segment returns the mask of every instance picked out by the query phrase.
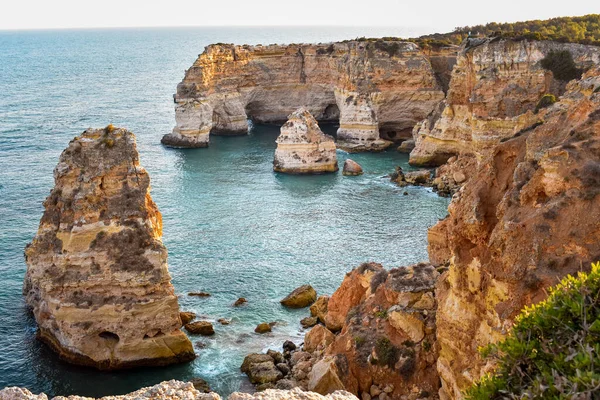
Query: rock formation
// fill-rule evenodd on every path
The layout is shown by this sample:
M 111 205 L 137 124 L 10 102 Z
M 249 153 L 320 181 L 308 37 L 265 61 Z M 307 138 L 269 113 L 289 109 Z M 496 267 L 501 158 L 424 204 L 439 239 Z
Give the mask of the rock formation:
M 298 174 L 310 174 L 330 172 L 336 172 L 338 169 L 335 143 L 332 137 L 323 133 L 312 115 L 304 108 L 300 108 L 289 116 L 288 120 L 281 128 L 281 132 L 276 141 L 277 145 L 273 164 L 274 171 Z
M 162 230 L 162 217 L 150 195 L 150 180 L 148 174 L 139 164 L 134 135 L 123 129 L 116 129 L 109 125 L 106 129 L 88 130 L 73 140 L 63 152 L 54 173 L 55 185 L 44 204 L 45 209 L 37 234 L 25 251 L 27 270 L 23 292 L 38 324 L 38 336 L 68 362 L 105 369 L 113 369 L 147 365 L 163 365 L 191 360 L 195 357 L 192 345 L 184 333 L 180 331 L 181 323 L 178 304 L 167 267 L 167 251 L 161 240 Z
M 353 395 L 345 391 L 339 391 L 323 396 L 317 393 L 311 392 L 305 392 L 297 388 L 290 390 L 286 390 L 268 389 L 262 392 L 252 394 L 236 392 L 229 396 L 228 400 L 359 400 Z
M 343 175 L 348 176 L 356 176 L 361 175 L 363 174 L 363 170 L 361 166 L 356 162 L 350 159 L 346 159 L 344 163 L 343 170 Z
M 428 115 L 443 98 L 444 94 L 428 59 L 414 43 L 378 40 L 374 41 L 352 41 L 314 45 L 304 44 L 258 46 L 217 44 L 208 46 L 186 73 L 182 82 L 178 85 L 175 100 L 176 127 L 162 139 L 164 144 L 183 147 L 200 147 L 208 145 L 210 134 L 246 134 L 248 130 L 248 119 L 261 123 L 283 123 L 298 107 L 303 106 L 320 121 L 339 121 L 338 147 L 352 151 L 381 150 L 392 144 L 387 140 L 410 139 L 413 126 Z
M 429 231 L 430 260 L 437 263 L 449 262 L 449 271 L 444 274 L 437 285 L 437 335 L 440 352 L 437 366 L 443 384 L 442 397 L 460 399 L 462 391 L 493 366 L 480 359 L 478 348 L 500 340 L 510 329 L 515 315 L 525 306 L 545 299 L 547 289 L 565 275 L 588 269 L 591 262 L 600 259 L 600 104 L 600 67 L 596 66 L 583 75 L 583 80 L 570 82 L 559 102 L 539 112 L 540 124 L 506 139 L 485 155 L 471 178 L 454 197 L 449 209 L 449 216 Z
M 313 287 L 309 285 L 302 285 L 294 290 L 283 299 L 279 302 L 283 305 L 290 308 L 302 308 L 307 307 L 314 303 L 317 299 L 317 294 Z
M 495 39 L 469 39 L 464 43 L 453 71 L 447 98 L 424 120 L 415 126 L 413 134 L 417 146 L 410 154 L 411 165 L 430 166 L 442 165 L 452 156 L 462 154 L 480 154 L 494 148 L 501 140 L 511 137 L 518 132 L 540 122 L 539 117 L 533 113 L 537 103 L 544 94 L 560 95 L 564 89 L 564 83 L 554 79 L 552 73 L 542 68 L 540 61 L 551 51 L 568 50 L 580 68 L 600 63 L 600 48 L 578 44 L 537 41 L 515 41 Z

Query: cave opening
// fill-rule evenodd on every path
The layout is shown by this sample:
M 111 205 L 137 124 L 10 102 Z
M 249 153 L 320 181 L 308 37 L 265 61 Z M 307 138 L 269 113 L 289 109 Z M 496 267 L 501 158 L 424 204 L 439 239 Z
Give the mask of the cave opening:
M 118 342 L 120 341 L 120 337 L 116 334 L 112 332 L 106 331 L 104 331 L 99 334 L 99 337 L 108 341 L 114 342 Z

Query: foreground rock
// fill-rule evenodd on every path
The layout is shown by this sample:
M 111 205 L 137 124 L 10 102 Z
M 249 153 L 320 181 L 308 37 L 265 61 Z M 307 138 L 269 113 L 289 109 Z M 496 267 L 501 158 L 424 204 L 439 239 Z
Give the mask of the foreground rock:
M 350 159 L 346 159 L 343 168 L 343 175 L 348 176 L 354 176 L 361 175 L 363 174 L 363 170 L 361 166 L 356 162 Z
M 437 286 L 437 334 L 440 351 L 438 366 L 445 398 L 462 398 L 461 392 L 488 371 L 491 365 L 481 359 L 477 348 L 501 340 L 511 327 L 514 318 L 524 306 L 546 298 L 546 289 L 567 274 L 574 274 L 581 269 L 585 270 L 600 256 L 600 243 L 598 236 L 600 226 L 600 67 L 596 66 L 583 75 L 583 79 L 569 83 L 564 94 L 556 104 L 539 112 L 540 125 L 505 140 L 496 146 L 474 171 L 473 175 L 455 196 L 449 207 L 449 216 L 433 228 L 430 237 L 430 259 L 449 263 L 449 271 L 444 274 Z
M 300 108 L 289 116 L 288 120 L 281 128 L 281 132 L 276 141 L 277 145 L 273 164 L 274 171 L 297 174 L 315 174 L 329 172 L 336 172 L 338 169 L 335 143 L 332 137 L 323 133 L 312 115 L 304 108 Z
M 293 290 L 290 294 L 280 301 L 281 304 L 287 307 L 292 308 L 301 308 L 308 307 L 316 301 L 317 297 L 317 294 L 313 287 L 309 285 L 304 285 L 300 287 Z
M 162 141 L 168 145 L 197 147 L 209 145 L 209 134 L 248 134 L 248 118 L 258 123 L 283 123 L 291 113 L 303 106 L 319 121 L 339 122 L 338 139 L 339 147 L 350 151 L 382 150 L 396 140 L 411 138 L 412 127 L 427 116 L 444 97 L 444 93 L 438 83 L 430 61 L 415 43 L 379 40 L 375 41 L 348 41 L 342 43 L 240 46 L 225 44 L 209 45 L 189 69 L 177 87 L 175 111 L 176 127 Z
M 54 172 L 55 186 L 44 203 L 45 210 L 37 234 L 25 251 L 27 267 L 23 292 L 38 324 L 38 337 L 68 362 L 104 369 L 115 369 L 146 365 L 163 365 L 191 360 L 195 357 L 192 344 L 180 329 L 179 307 L 167 266 L 167 251 L 162 242 L 162 217 L 150 195 L 150 180 L 147 172 L 140 166 L 134 136 L 131 132 L 109 126 L 105 129 L 89 130 L 74 139 L 64 151 Z
M 312 392 L 305 392 L 298 388 L 295 388 L 291 390 L 284 390 L 268 389 L 262 392 L 252 394 L 244 393 L 233 393 L 229 398 L 229 400 L 357 400 L 357 397 L 350 393 L 345 391 L 337 391 L 325 396 Z
M 97 400 L 167 400 L 221 400 L 221 397 L 215 393 L 203 393 L 196 389 L 192 383 L 171 380 L 149 387 L 144 388 L 128 394 L 102 397 Z M 0 390 L 0 400 L 47 400 L 48 396 L 42 393 L 38 395 L 33 394 L 28 390 L 15 387 L 11 387 Z M 93 398 L 72 395 L 67 397 L 59 396 L 53 398 L 53 400 L 94 400 Z

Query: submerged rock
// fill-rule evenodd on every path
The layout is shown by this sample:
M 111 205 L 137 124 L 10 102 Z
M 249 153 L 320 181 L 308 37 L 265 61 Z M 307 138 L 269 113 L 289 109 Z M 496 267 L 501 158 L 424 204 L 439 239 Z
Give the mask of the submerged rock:
M 335 143 L 332 137 L 323 133 L 312 115 L 304 108 L 300 108 L 289 116 L 288 120 L 281 128 L 281 132 L 276 141 L 277 145 L 274 160 L 274 171 L 298 174 L 309 174 L 329 172 L 336 172 L 338 169 Z
M 346 159 L 343 168 L 343 175 L 348 176 L 354 176 L 361 175 L 363 174 L 363 170 L 361 166 L 356 162 L 350 159 Z
M 235 301 L 233 305 L 237 307 L 238 306 L 240 306 L 248 302 L 247 301 L 245 298 L 241 297 Z
M 104 129 L 90 129 L 74 139 L 64 151 L 54 172 L 55 186 L 44 203 L 45 210 L 37 234 L 25 251 L 27 267 L 23 291 L 27 304 L 32 310 L 39 328 L 37 336 L 68 362 L 104 369 L 114 369 L 146 365 L 163 365 L 191 360 L 195 357 L 192 344 L 180 329 L 181 323 L 178 303 L 167 268 L 167 251 L 162 242 L 162 217 L 150 195 L 150 177 L 140 165 L 134 136 L 130 131 L 109 126 Z
M 280 302 L 283 305 L 290 308 L 303 308 L 308 306 L 312 304 L 316 301 L 317 294 L 313 287 L 309 285 L 304 285 L 294 290 Z

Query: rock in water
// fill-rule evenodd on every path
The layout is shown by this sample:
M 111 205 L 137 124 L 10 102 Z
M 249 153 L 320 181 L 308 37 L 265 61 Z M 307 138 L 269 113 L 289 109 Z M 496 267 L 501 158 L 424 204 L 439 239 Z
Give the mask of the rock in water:
M 205 336 L 210 336 L 215 334 L 214 328 L 212 324 L 208 321 L 195 321 L 197 322 L 192 322 L 185 325 L 185 329 L 191 333 L 195 334 L 199 334 Z
M 292 308 L 303 308 L 309 306 L 315 302 L 317 297 L 317 294 L 313 287 L 309 285 L 304 285 L 294 290 L 280 302 L 284 306 Z
M 192 360 L 195 356 L 191 342 L 180 329 L 179 305 L 171 282 L 167 264 L 167 251 L 162 242 L 162 217 L 150 195 L 150 178 L 144 168 L 140 166 L 134 136 L 130 131 L 109 126 L 105 129 L 89 130 L 74 139 L 64 151 L 54 172 L 55 186 L 44 203 L 45 209 L 37 234 L 25 251 L 27 270 L 23 289 L 27 304 L 31 307 L 39 328 L 38 337 L 59 354 L 61 359 L 76 364 L 91 366 L 101 369 L 115 369 L 147 365 L 163 365 Z
M 344 164 L 343 171 L 343 175 L 348 176 L 354 176 L 361 175 L 363 174 L 363 170 L 361 166 L 356 162 L 350 159 L 346 159 Z
M 274 171 L 298 174 L 310 174 L 330 172 L 336 172 L 338 169 L 335 143 L 332 137 L 323 133 L 312 115 L 304 108 L 300 108 L 289 116 L 288 121 L 282 126 L 280 134 L 276 141 L 277 145 L 274 160 Z

